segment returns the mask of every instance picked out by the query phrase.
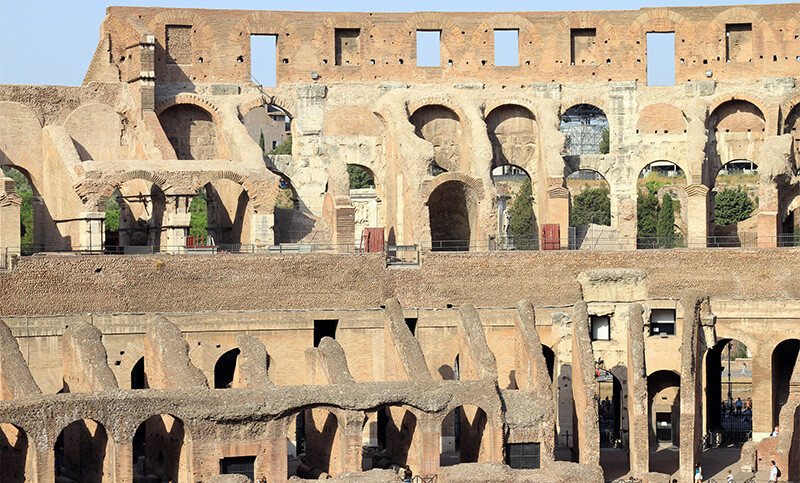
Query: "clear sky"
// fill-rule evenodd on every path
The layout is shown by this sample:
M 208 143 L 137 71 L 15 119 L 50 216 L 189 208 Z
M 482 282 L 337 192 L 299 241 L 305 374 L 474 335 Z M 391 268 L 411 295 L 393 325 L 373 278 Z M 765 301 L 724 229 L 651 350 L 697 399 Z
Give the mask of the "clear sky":
M 105 15 L 105 8 L 114 0 L 0 0 L 0 83 L 17 84 L 80 85 L 83 79 L 99 40 L 99 26 Z M 340 0 L 335 2 L 315 0 L 295 0 L 287 2 L 270 2 L 251 0 L 228 0 L 224 2 L 207 0 L 161 0 L 155 1 L 121 0 L 120 4 L 139 6 L 282 10 L 330 11 L 371 11 L 376 12 L 399 11 L 488 11 L 613 10 L 636 9 L 643 7 L 786 3 L 791 2 L 766 0 L 754 2 L 715 0 L 662 0 L 655 2 L 636 0 L 611 0 L 604 2 L 585 0 L 574 0 L 567 2 L 544 2 L 512 0 L 497 0 L 489 3 L 472 0 L 449 0 L 443 1 L 407 0 L 399 4 L 369 0 Z

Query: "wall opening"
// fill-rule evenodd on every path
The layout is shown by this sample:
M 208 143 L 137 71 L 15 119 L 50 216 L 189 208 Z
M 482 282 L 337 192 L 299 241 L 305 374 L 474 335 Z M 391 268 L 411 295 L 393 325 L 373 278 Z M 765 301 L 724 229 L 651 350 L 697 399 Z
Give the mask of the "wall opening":
M 135 179 L 124 182 L 117 187 L 120 195 L 116 198 L 119 208 L 118 220 L 119 244 L 119 250 L 126 254 L 139 252 L 141 250 L 132 247 L 145 246 L 159 247 L 161 242 L 162 222 L 164 213 L 166 209 L 166 197 L 159 186 L 147 180 Z
M 595 61 L 596 29 L 592 28 L 585 28 L 583 29 L 571 29 L 570 33 L 571 39 L 571 65 L 594 65 Z
M 441 30 L 416 30 L 416 42 L 417 66 L 424 67 L 437 67 L 441 65 Z
M 131 381 L 130 385 L 131 389 L 146 389 L 149 387 L 147 381 L 145 369 L 145 360 L 143 356 L 135 363 L 131 371 L 131 375 L 130 377 Z
M 461 181 L 447 181 L 439 186 L 431 193 L 428 203 L 432 251 L 469 251 L 471 233 L 470 212 L 468 204 L 467 186 Z
M 405 321 L 408 328 L 411 333 L 416 336 L 416 330 L 417 326 L 418 318 L 405 318 Z
M 789 339 L 778 344 L 774 350 L 772 357 L 772 376 L 773 398 L 773 412 L 772 417 L 774 426 L 779 424 L 780 411 L 788 400 L 789 396 L 790 380 L 793 373 L 800 349 L 800 340 L 796 339 Z
M 647 85 L 654 86 L 668 86 L 675 85 L 675 71 L 676 67 L 675 54 L 675 32 L 651 32 L 646 34 Z
M 218 139 L 218 132 L 216 123 L 211 113 L 204 109 L 192 104 L 178 104 L 165 109 L 158 116 L 159 121 L 179 160 L 207 160 L 219 158 Z
M 23 430 L 11 424 L 3 423 L 0 426 L 0 481 L 11 483 L 24 483 L 26 479 L 28 447 L 29 446 L 27 436 Z M 33 476 L 29 474 L 27 476 Z
M 104 427 L 92 419 L 84 419 L 72 423 L 62 430 L 56 441 L 54 449 L 55 471 L 56 479 L 63 477 L 84 483 L 102 483 L 104 472 L 109 469 L 106 464 L 106 456 L 110 453 L 109 448 L 110 442 Z
M 335 41 L 335 65 L 339 66 L 346 65 L 357 65 L 360 53 L 360 29 L 346 28 L 337 28 L 334 33 Z
M 237 348 L 226 352 L 217 361 L 214 368 L 214 388 L 227 388 L 234 387 L 235 376 L 237 367 L 238 357 L 241 351 Z
M 305 409 L 305 466 L 327 473 L 335 477 L 341 470 L 343 462 L 341 455 L 341 433 L 336 414 L 324 408 Z M 302 474 L 303 466 L 297 468 L 297 476 L 307 478 L 314 476 L 311 474 Z
M 737 24 L 726 24 L 726 62 L 752 62 L 753 56 L 752 23 L 739 23 Z
M 737 340 L 722 339 L 706 354 L 706 391 L 707 397 L 706 426 L 712 437 L 710 443 L 715 446 L 740 445 L 751 439 L 753 410 L 752 401 L 752 355 L 746 345 Z
M 607 341 L 611 339 L 610 316 L 606 315 L 603 316 L 595 315 L 590 316 L 591 340 L 596 341 Z
M 443 172 L 460 171 L 461 153 L 463 141 L 461 124 L 459 116 L 452 110 L 442 105 L 427 105 L 418 109 L 411 115 L 409 120 L 415 127 L 415 135 L 433 144 L 434 158 L 429 168 L 429 174 L 435 176 Z
M 540 469 L 540 443 L 506 443 L 506 464 L 514 469 Z
M 266 104 L 252 109 L 243 116 L 242 121 L 252 139 L 258 143 L 264 155 L 292 154 L 291 129 L 292 119 L 288 112 L 273 104 Z
M 515 29 L 494 29 L 494 62 L 495 66 L 519 66 L 519 30 Z
M 232 474 L 243 475 L 247 477 L 252 481 L 255 481 L 255 456 L 238 456 L 236 457 L 232 457 L 222 458 L 220 461 L 220 474 Z
M 253 82 L 264 87 L 275 87 L 277 83 L 277 35 L 250 35 L 251 77 Z
M 662 336 L 675 335 L 676 319 L 676 313 L 675 309 L 652 309 L 650 320 L 650 335 L 655 336 Z
M 168 482 L 189 481 L 187 456 L 184 448 L 186 441 L 187 434 L 182 421 L 170 415 L 165 414 L 151 417 L 139 425 L 133 439 L 133 478 L 141 478 L 143 482 L 146 475 L 154 475 L 162 481 Z
M 487 453 L 486 448 L 487 440 L 483 437 L 487 424 L 487 414 L 480 408 L 473 405 L 464 405 L 454 409 L 443 419 L 442 432 L 443 443 L 446 435 L 452 435 L 453 444 L 449 446 L 443 445 L 440 461 L 440 466 L 449 466 L 464 463 L 472 463 L 483 462 L 481 455 Z
M 650 374 L 647 379 L 648 389 L 648 410 L 650 425 L 650 436 L 651 444 L 655 446 L 666 447 L 676 446 L 680 443 L 678 430 L 680 422 L 680 376 L 672 371 L 661 370 Z M 676 451 L 672 463 L 676 468 L 671 473 L 678 470 L 678 456 Z M 653 471 L 653 460 L 651 456 L 651 471 Z
M 598 107 L 587 104 L 580 104 L 571 107 L 565 111 L 561 118 L 560 130 L 566 137 L 564 146 L 562 150 L 562 155 L 608 154 L 610 150 L 610 135 L 608 119 L 604 112 Z
M 17 194 L 22 198 L 22 202 L 20 206 L 20 247 L 22 254 L 29 255 L 35 251 L 36 244 L 40 243 L 41 236 L 35 236 L 35 228 L 37 221 L 36 210 L 34 204 L 36 197 L 34 188 L 28 173 L 16 167 L 3 165 L 1 168 L 0 177 L 5 176 L 14 180 L 14 187 Z
M 338 319 L 322 319 L 320 320 L 314 320 L 313 337 L 314 347 L 318 347 L 323 337 L 329 337 L 336 340 L 336 332 L 338 324 Z

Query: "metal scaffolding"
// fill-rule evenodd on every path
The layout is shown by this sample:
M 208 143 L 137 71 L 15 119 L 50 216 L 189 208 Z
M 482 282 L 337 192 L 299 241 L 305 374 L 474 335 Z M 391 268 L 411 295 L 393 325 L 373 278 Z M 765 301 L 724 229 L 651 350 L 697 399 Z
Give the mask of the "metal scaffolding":
M 603 132 L 607 130 L 609 125 L 605 113 L 600 109 L 594 106 L 586 104 L 580 104 L 570 108 L 562 115 L 560 129 L 566 136 L 563 155 L 601 154 L 600 145 L 603 136 Z

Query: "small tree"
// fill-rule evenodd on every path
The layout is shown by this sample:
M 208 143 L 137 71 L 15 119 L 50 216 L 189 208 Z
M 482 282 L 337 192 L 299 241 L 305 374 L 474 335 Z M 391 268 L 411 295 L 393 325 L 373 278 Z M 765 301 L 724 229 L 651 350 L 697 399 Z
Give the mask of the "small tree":
M 532 204 L 532 187 L 530 178 L 526 178 L 519 190 L 514 197 L 511 208 L 509 210 L 509 232 L 514 238 L 514 246 L 518 249 L 526 250 L 535 248 L 536 230 L 534 220 L 534 214 Z
M 570 213 L 571 225 L 576 226 L 591 224 L 603 225 L 610 226 L 610 203 L 609 190 L 606 188 L 594 188 L 592 189 L 586 189 L 581 193 L 574 197 Z
M 655 193 L 649 190 L 646 194 L 641 192 L 639 193 L 637 205 L 637 233 L 639 237 L 652 237 L 656 235 L 657 231 L 659 212 L 659 202 Z
M 198 190 L 198 194 L 193 198 L 189 208 L 190 214 L 190 227 L 189 234 L 195 237 L 195 241 L 196 245 L 205 245 L 207 241 L 207 208 L 206 189 L 203 187 Z
M 607 127 L 602 133 L 601 140 L 599 146 L 599 150 L 601 154 L 608 154 L 610 150 L 610 132 Z
M 283 141 L 267 154 L 273 155 L 292 154 L 292 137 L 289 133 Z
M 740 185 L 736 189 L 730 188 L 725 188 L 715 196 L 715 204 L 714 223 L 719 226 L 723 226 L 742 221 L 750 217 L 756 206 L 747 193 Z
M 262 153 L 265 153 L 266 152 L 265 147 L 265 139 L 263 131 L 263 128 L 260 133 L 259 145 L 262 151 Z
M 658 216 L 657 234 L 660 239 L 661 246 L 665 248 L 672 248 L 674 244 L 675 233 L 674 229 L 675 219 L 675 213 L 671 196 L 667 192 L 663 196 L 661 205 Z

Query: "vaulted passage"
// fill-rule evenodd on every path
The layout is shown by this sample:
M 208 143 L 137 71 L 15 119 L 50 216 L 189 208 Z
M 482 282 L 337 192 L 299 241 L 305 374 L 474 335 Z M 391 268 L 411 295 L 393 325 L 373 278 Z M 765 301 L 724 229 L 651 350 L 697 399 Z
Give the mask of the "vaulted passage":
M 430 222 L 432 249 L 436 251 L 468 251 L 471 232 L 470 213 L 466 185 L 459 181 L 448 181 L 436 188 L 430 196 L 428 202 Z
M 26 479 L 26 462 L 28 451 L 28 438 L 24 431 L 13 425 L 4 423 L 0 425 L 0 481 L 11 483 L 23 483 Z
M 170 415 L 156 415 L 141 423 L 134 436 L 133 443 L 133 471 L 134 479 L 143 477 L 147 475 L 153 475 L 159 479 L 154 481 L 169 482 L 188 481 L 188 471 L 187 452 L 184 448 L 187 435 L 182 421 Z
M 107 456 L 111 453 L 109 439 L 103 426 L 95 421 L 87 419 L 73 422 L 69 425 L 59 434 L 54 448 L 55 458 L 55 471 L 57 482 L 59 477 L 63 477 L 83 483 L 102 483 L 105 470 L 111 469 L 107 463 Z

